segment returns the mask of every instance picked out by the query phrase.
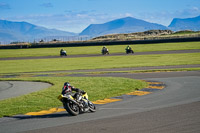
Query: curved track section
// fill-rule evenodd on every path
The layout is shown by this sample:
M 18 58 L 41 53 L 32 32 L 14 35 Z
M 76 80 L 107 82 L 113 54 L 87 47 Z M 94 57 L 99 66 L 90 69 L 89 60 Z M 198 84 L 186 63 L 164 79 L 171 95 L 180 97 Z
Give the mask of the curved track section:
M 149 95 L 140 96 L 132 98 L 125 99 L 121 101 L 98 106 L 98 109 L 96 113 L 87 113 L 74 117 L 69 116 L 66 112 L 62 112 L 54 114 L 41 116 L 17 116 L 9 118 L 4 118 L 0 119 L 0 127 L 1 131 L 6 132 L 23 132 L 21 131 L 30 132 L 64 132 L 70 129 L 70 132 L 86 132 L 90 133 L 97 132 L 131 132 L 129 133 L 136 132 L 177 132 L 185 131 L 192 132 L 196 132 L 200 131 L 199 122 L 200 124 L 199 108 L 200 110 L 200 92 L 199 88 L 200 84 L 200 76 L 199 72 L 194 73 L 188 72 L 188 76 L 174 76 L 178 73 L 173 72 L 171 73 L 158 73 L 159 78 L 144 78 L 147 80 L 153 80 L 163 82 L 167 85 L 164 90 L 158 91 Z
M 47 88 L 51 86 L 51 84 L 47 83 L 40 82 L 36 82 L 20 81 L 0 81 L 0 100 L 1 100 L 5 99 L 19 96 L 33 92 L 38 91 L 42 89 Z

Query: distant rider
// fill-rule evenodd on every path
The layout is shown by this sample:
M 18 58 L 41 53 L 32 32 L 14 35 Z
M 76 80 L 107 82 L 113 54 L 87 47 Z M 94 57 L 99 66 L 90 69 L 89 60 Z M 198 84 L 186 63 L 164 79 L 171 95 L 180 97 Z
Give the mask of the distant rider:
M 60 51 L 60 54 L 62 54 L 64 50 L 62 48 Z
M 62 49 L 60 51 L 60 55 L 66 55 L 66 51 Z
M 105 45 L 102 49 L 102 53 L 104 54 L 108 53 L 108 48 L 106 48 Z
M 125 50 L 129 51 L 133 49 L 128 45 Z

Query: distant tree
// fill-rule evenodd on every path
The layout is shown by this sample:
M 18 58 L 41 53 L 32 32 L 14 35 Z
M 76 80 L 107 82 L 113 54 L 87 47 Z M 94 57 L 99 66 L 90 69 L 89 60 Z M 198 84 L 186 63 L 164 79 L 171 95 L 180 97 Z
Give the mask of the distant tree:
M 40 42 L 44 42 L 44 40 L 42 38 L 39 42 L 42 43 Z

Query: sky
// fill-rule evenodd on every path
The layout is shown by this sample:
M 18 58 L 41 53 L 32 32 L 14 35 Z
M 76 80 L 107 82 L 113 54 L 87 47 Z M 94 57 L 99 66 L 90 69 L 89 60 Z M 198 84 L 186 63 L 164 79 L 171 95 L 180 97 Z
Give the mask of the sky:
M 3 20 L 15 21 L 19 22 L 23 21 L 40 26 L 47 27 L 45 28 L 55 29 L 72 32 L 79 33 L 86 28 L 91 24 L 100 24 L 105 23 L 112 20 L 127 17 L 132 17 L 154 23 L 162 24 L 163 25 L 168 26 L 173 19 L 174 18 L 188 18 L 195 17 L 200 15 L 200 0 L 0 0 L 0 19 Z

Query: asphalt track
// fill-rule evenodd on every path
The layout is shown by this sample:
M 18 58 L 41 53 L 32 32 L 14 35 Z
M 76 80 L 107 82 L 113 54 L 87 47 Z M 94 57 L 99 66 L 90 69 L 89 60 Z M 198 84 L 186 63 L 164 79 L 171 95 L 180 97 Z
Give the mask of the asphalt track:
M 144 55 L 159 54 L 171 54 L 186 53 L 199 53 L 200 51 L 200 49 L 194 49 L 192 50 L 180 50 L 164 51 L 158 51 L 142 52 L 137 52 L 133 54 L 135 55 Z M 45 59 L 56 58 L 60 58 L 60 56 L 39 56 L 37 57 L 12 57 L 4 58 L 0 58 L 0 60 L 18 60 L 33 59 Z M 103 56 L 100 54 L 88 54 L 76 55 L 72 55 L 68 54 L 68 56 L 62 56 L 62 58 L 73 58 L 88 57 L 94 57 Z M 103 55 L 106 56 L 119 56 L 124 55 L 122 56 L 129 55 L 131 54 L 120 53 L 111 53 L 108 55 Z
M 33 92 L 46 88 L 50 87 L 52 85 L 48 83 L 36 82 L 20 81 L 0 81 L 0 100 L 1 100 L 5 99 L 19 96 Z
M 0 119 L 0 132 L 4 133 L 19 132 L 28 132 L 32 133 L 37 132 L 47 132 L 51 133 L 58 132 L 68 132 L 72 133 L 83 132 L 92 133 L 96 132 L 107 133 L 117 132 L 118 133 L 131 133 L 135 132 L 142 133 L 174 133 L 191 132 L 195 133 L 200 132 L 200 116 L 199 112 L 200 108 L 200 71 L 190 71 L 188 72 L 170 72 L 148 73 L 133 74 L 127 73 L 123 73 L 103 74 L 99 76 L 109 76 L 124 77 L 142 79 L 163 82 L 166 84 L 166 88 L 160 90 L 148 95 L 127 98 L 122 101 L 118 102 L 111 103 L 103 105 L 99 105 L 96 113 L 86 113 L 75 117 L 69 116 L 67 112 L 61 112 L 59 113 L 41 116 L 28 116 L 20 115 L 12 117 L 5 117 Z

